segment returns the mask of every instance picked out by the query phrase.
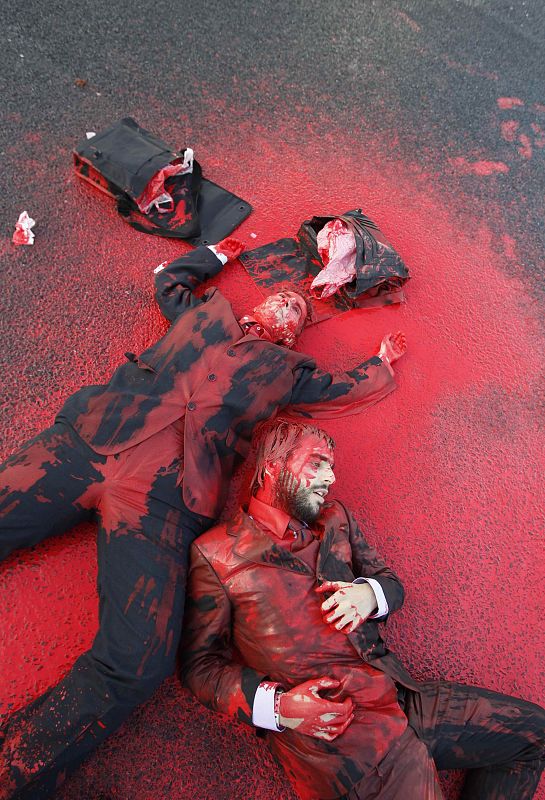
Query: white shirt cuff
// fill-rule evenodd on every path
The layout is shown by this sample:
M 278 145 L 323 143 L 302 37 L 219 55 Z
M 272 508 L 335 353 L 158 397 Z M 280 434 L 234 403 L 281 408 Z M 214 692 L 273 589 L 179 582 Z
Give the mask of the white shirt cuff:
M 365 582 L 369 583 L 374 592 L 377 603 L 377 612 L 369 617 L 368 619 L 378 619 L 386 616 L 389 612 L 389 607 L 383 590 L 380 584 L 376 579 L 360 577 L 360 578 L 355 579 L 354 584 L 359 584 Z
M 254 726 L 274 731 L 281 731 L 282 729 L 277 727 L 275 720 L 274 705 L 276 691 L 281 684 L 267 681 L 263 681 L 258 687 L 254 698 L 252 714 L 252 721 Z
M 221 262 L 224 266 L 227 262 L 228 258 L 225 254 L 217 252 L 214 245 L 210 245 L 206 246 L 212 251 Z

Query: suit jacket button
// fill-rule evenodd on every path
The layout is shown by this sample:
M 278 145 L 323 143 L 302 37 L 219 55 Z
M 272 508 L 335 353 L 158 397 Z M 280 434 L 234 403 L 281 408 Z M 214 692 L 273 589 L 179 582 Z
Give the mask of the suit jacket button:
M 192 401 L 190 401 L 187 405 L 187 409 L 190 411 L 192 411 L 196 409 L 196 404 Z
M 215 381 L 216 379 L 216 375 L 213 373 L 212 373 L 208 375 L 208 380 L 211 381 Z
M 235 355 L 236 354 L 234 349 L 230 348 L 227 351 L 227 355 L 231 357 L 234 357 Z

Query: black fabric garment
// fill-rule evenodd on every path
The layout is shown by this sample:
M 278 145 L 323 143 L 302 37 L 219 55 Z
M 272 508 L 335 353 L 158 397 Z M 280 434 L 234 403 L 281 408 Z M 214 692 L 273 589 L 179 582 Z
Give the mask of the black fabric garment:
M 81 656 L 59 684 L 8 719 L 0 731 L 0 796 L 34 799 L 49 797 L 54 790 L 60 774 L 71 770 L 123 722 L 134 708 L 149 698 L 165 677 L 173 672 L 183 616 L 188 547 L 213 521 L 191 513 L 184 505 L 177 481 L 182 456 L 180 424 L 173 425 L 119 455 L 103 456 L 93 452 L 67 424 L 58 423 L 35 438 L 7 460 L 0 471 L 0 558 L 18 547 L 33 545 L 51 535 L 60 534 L 79 521 L 96 520 L 98 528 L 97 551 L 98 565 L 99 629 L 90 651 Z
M 348 371 L 332 374 L 318 369 L 314 360 L 304 354 L 243 331 L 228 301 L 213 287 L 199 299 L 193 292 L 203 281 L 217 274 L 223 265 L 208 247 L 200 247 L 178 258 L 155 275 L 156 297 L 163 314 L 173 323 L 167 333 L 138 357 L 128 352 L 129 361 L 117 368 L 107 385 L 83 387 L 66 401 L 59 417 L 70 423 L 84 440 L 97 452 L 107 455 L 120 452 L 146 439 L 185 414 L 184 439 L 183 490 L 186 506 L 196 512 L 215 519 L 224 506 L 229 481 L 236 463 L 248 455 L 253 430 L 260 420 L 273 418 L 283 407 L 289 407 L 289 413 L 304 417 L 326 418 L 354 413 L 386 396 L 395 386 L 391 371 L 376 355 Z
M 355 209 L 340 215 L 315 216 L 303 222 L 295 238 L 283 238 L 242 254 L 240 260 L 256 283 L 268 293 L 278 292 L 281 286 L 302 292 L 308 296 L 312 307 L 311 322 L 319 322 L 329 317 L 357 307 L 363 308 L 398 303 L 404 299 L 402 288 L 410 276 L 408 269 L 399 255 L 375 223 L 362 213 L 361 209 Z M 309 288 L 314 278 L 324 267 L 317 248 L 317 234 L 330 220 L 341 219 L 354 234 L 356 245 L 356 278 L 343 286 L 331 297 L 323 300 L 310 296 Z
M 485 689 L 444 681 L 418 683 L 418 692 L 403 687 L 401 703 L 410 727 L 374 771 L 351 790 L 344 800 L 404 800 L 424 797 L 428 800 L 441 800 L 443 796 L 436 770 L 451 769 L 467 769 L 460 800 L 530 800 L 537 789 L 545 763 L 545 710 L 532 703 Z

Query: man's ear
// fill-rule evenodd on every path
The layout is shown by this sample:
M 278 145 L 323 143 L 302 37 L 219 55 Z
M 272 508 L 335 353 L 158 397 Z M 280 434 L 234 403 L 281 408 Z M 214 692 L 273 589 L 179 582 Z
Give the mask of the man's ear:
M 262 472 L 262 477 L 261 488 L 256 493 L 256 497 L 269 505 L 273 505 L 276 495 L 276 486 L 280 475 L 281 467 L 275 463 L 268 462 L 263 465 Z
M 276 462 L 267 462 L 264 469 L 264 473 L 272 482 L 276 482 L 279 477 L 281 469 L 280 465 Z

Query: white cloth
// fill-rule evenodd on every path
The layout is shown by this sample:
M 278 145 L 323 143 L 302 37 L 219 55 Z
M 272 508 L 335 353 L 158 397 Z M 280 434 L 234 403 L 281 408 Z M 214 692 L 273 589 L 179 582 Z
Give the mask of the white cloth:
M 279 732 L 283 730 L 276 725 L 274 709 L 276 689 L 280 688 L 280 684 L 267 681 L 260 683 L 257 689 L 253 704 L 252 717 L 252 721 L 255 726 L 262 728 Z

